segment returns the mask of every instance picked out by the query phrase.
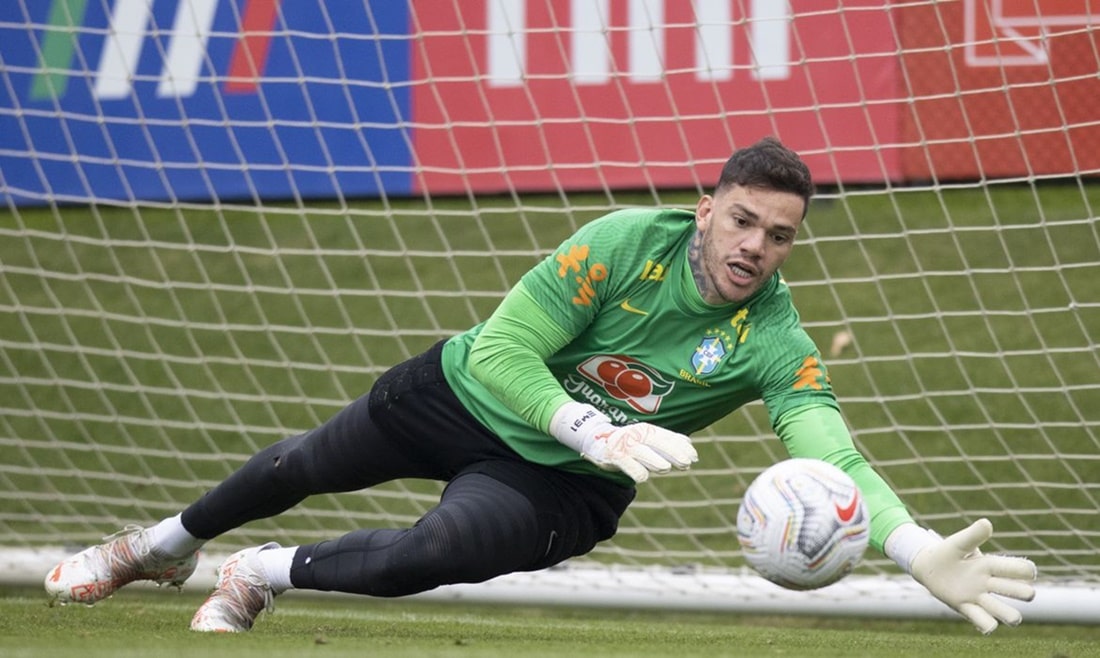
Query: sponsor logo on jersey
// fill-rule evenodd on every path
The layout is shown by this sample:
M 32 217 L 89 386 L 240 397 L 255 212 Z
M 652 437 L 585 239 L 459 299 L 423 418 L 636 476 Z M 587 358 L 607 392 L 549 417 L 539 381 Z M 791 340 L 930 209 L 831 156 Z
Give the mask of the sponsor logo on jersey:
M 577 368 L 578 372 L 601 388 L 603 393 L 624 402 L 639 413 L 652 414 L 657 412 L 662 400 L 673 388 L 674 382 L 666 378 L 657 370 L 633 358 L 621 355 L 596 355 L 579 364 Z
M 668 268 L 664 264 L 658 263 L 647 259 L 646 263 L 638 278 L 638 280 L 660 282 L 664 280 Z
M 820 362 L 816 356 L 810 355 L 805 358 L 800 367 L 795 374 L 795 381 L 792 388 L 796 390 L 805 389 L 822 390 L 825 384 L 829 384 L 829 378 L 825 371 L 824 365 Z
M 570 373 L 563 378 L 562 387 L 576 399 L 590 403 L 609 417 L 612 422 L 618 425 L 628 424 L 633 420 L 621 409 L 610 405 L 602 393 L 585 378 L 575 373 Z
M 634 306 L 630 304 L 630 300 L 629 298 L 621 302 L 620 307 L 623 311 L 644 316 L 648 315 L 648 311 L 643 310 Z
M 596 283 L 607 278 L 609 273 L 606 265 L 597 262 L 586 268 L 586 261 L 590 252 L 588 245 L 570 245 L 567 251 L 557 254 L 555 258 L 558 264 L 558 276 L 563 279 L 568 276 L 573 276 L 574 280 L 578 287 L 571 301 L 574 305 L 589 306 L 597 298 Z
M 730 319 L 730 324 L 738 338 L 738 343 L 744 343 L 746 340 L 751 329 L 751 323 L 748 323 L 749 309 L 746 307 L 738 310 L 736 314 Z

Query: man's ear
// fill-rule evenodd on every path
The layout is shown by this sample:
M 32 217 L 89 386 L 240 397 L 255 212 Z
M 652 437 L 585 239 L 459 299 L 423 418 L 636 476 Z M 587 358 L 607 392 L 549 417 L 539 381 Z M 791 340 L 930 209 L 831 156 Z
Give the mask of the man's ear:
M 704 195 L 698 200 L 695 213 L 695 222 L 699 230 L 705 230 L 709 223 L 713 210 L 713 204 L 714 200 L 712 196 L 708 195 Z

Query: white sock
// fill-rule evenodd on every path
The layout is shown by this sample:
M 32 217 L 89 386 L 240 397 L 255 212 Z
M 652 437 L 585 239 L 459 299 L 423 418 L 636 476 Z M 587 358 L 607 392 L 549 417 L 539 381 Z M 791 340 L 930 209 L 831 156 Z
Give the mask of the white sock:
M 152 549 L 157 552 L 172 557 L 181 557 L 192 554 L 204 545 L 207 540 L 196 538 L 185 529 L 181 521 L 181 514 L 176 515 L 165 519 L 147 530 L 147 534 L 150 540 Z
M 292 562 L 298 547 L 272 548 L 259 551 L 256 556 L 272 590 L 276 594 L 280 594 L 285 591 L 293 588 L 290 577 Z

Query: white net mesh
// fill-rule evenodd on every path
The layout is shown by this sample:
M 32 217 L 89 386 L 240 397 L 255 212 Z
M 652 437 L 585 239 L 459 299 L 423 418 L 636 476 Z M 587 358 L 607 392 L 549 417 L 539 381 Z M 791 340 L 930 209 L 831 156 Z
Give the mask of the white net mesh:
M 0 9 L 0 335 L 0 542 L 11 548 L 87 544 L 129 522 L 148 523 L 180 510 L 264 444 L 313 427 L 360 393 L 388 366 L 486 317 L 512 283 L 578 226 L 614 208 L 654 204 L 690 207 L 712 184 L 730 151 L 773 133 L 804 154 L 822 187 L 785 274 L 808 329 L 822 347 L 855 440 L 924 524 L 946 533 L 985 515 L 998 529 L 993 548 L 1031 557 L 1052 580 L 1100 581 L 1100 353 L 1100 253 L 1095 19 L 1087 2 L 845 3 L 843 10 L 807 2 L 674 3 L 657 0 L 490 0 L 483 2 L 381 3 L 15 1 Z M 589 561 L 623 566 L 736 569 L 741 563 L 732 529 L 739 497 L 755 473 L 784 455 L 758 404 L 700 434 L 701 464 L 643 487 L 616 540 L 597 548 Z M 435 502 L 438 484 L 402 481 L 367 492 L 318 497 L 274 520 L 257 522 L 217 540 L 215 551 L 275 539 L 293 545 L 364 527 L 408 525 Z M 864 564 L 866 573 L 897 573 L 880 557 Z

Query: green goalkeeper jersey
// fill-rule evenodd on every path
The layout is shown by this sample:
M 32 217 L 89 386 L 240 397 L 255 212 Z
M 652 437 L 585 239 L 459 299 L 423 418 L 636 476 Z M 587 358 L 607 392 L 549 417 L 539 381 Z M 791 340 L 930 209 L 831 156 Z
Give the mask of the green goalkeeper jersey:
M 788 287 L 778 274 L 740 305 L 712 306 L 704 302 L 693 280 L 687 249 L 696 230 L 693 213 L 681 210 L 636 209 L 614 212 L 585 226 L 521 279 L 490 320 L 450 339 L 442 352 L 444 372 L 455 393 L 472 414 L 524 458 L 537 463 L 610 478 L 628 486 L 634 484 L 626 474 L 600 470 L 547 433 L 551 413 L 570 398 L 601 409 L 614 423 L 649 422 L 687 435 L 700 430 L 747 403 L 762 399 L 777 434 L 791 456 L 824 459 L 844 469 L 859 484 L 870 509 L 872 520 L 871 545 L 880 550 L 894 528 L 913 520 L 900 500 L 854 447 L 815 344 L 801 327 Z M 493 333 L 494 349 L 505 356 L 491 373 L 472 374 L 470 353 L 475 341 L 488 342 Z M 488 376 L 506 381 L 494 394 L 481 383 Z
M 813 403 L 837 406 L 816 346 L 802 328 L 787 286 L 778 274 L 739 307 L 706 305 L 696 288 L 688 262 L 688 246 L 695 231 L 694 214 L 681 210 L 636 209 L 616 212 L 587 225 L 521 279 L 522 287 L 572 340 L 545 362 L 556 379 L 572 398 L 598 407 L 618 425 L 643 420 L 687 435 L 705 427 L 750 401 L 763 400 L 773 422 L 791 408 Z M 465 356 L 481 329 L 480 325 L 452 339 L 445 352 L 446 373 L 461 400 L 478 419 L 528 460 L 573 471 L 606 474 L 511 410 L 470 375 L 464 366 Z

